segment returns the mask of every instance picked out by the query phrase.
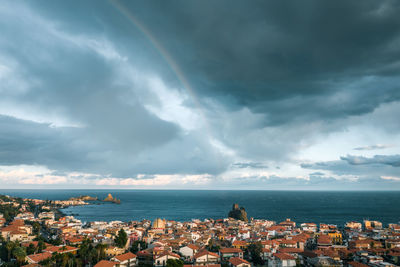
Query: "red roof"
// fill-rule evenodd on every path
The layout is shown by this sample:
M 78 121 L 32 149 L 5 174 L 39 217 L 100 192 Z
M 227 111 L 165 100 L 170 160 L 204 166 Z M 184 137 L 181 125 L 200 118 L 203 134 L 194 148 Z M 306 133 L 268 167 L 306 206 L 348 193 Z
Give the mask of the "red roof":
M 53 255 L 49 252 L 42 252 L 44 253 L 39 253 L 26 256 L 29 258 L 29 259 L 35 263 L 39 263 L 39 262 L 51 257 Z
M 167 251 L 165 251 L 155 256 L 155 258 L 159 258 L 166 255 L 178 258 L 179 260 L 180 256 L 180 255 Z
M 357 267 L 366 267 L 370 266 L 359 262 L 353 261 L 352 261 L 348 262 L 349 267 L 350 266 Z
M 284 253 L 299 253 L 304 251 L 303 249 L 297 248 L 279 248 L 279 252 Z
M 121 262 L 131 259 L 136 258 L 136 255 L 130 252 L 126 253 L 113 257 L 116 259 Z
M 118 265 L 120 263 L 118 262 L 108 261 L 106 260 L 102 260 L 95 265 L 93 266 L 96 267 L 113 267 Z
M 222 248 L 218 251 L 221 253 L 242 253 L 243 251 L 241 249 L 237 248 Z
M 275 253 L 272 255 L 280 259 L 281 260 L 295 260 L 296 258 L 286 253 Z
M 55 252 L 60 253 L 65 253 L 78 250 L 78 248 L 69 246 L 50 246 L 43 250 L 46 251 L 53 253 Z
M 242 264 L 246 264 L 250 265 L 251 264 L 247 261 L 238 257 L 233 257 L 229 259 L 229 261 L 232 265 L 236 266 Z
M 190 244 L 186 246 L 190 248 L 193 250 L 199 250 L 199 246 L 193 244 Z

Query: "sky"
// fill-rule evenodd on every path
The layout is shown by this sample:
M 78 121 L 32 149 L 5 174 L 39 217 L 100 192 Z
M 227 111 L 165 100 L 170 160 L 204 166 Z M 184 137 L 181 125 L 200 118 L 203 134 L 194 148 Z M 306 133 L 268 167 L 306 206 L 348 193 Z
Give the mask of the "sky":
M 220 189 L 299 190 L 400 190 L 400 1 L 318 1 L 267 1 L 215 0 L 129 1 L 123 0 L 95 1 L 37 1 L 1 1 L 0 7 L 0 188 L 29 188 Z

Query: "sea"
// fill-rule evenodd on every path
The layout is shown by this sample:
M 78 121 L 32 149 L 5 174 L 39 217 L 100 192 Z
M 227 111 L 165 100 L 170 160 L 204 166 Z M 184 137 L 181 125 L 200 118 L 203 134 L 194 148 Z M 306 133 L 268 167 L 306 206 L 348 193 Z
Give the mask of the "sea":
M 245 208 L 249 218 L 270 220 L 279 222 L 289 218 L 297 223 L 310 222 L 335 224 L 342 227 L 347 221 L 357 221 L 361 222 L 365 219 L 378 220 L 385 224 L 392 223 L 400 223 L 400 191 L 298 191 L 210 190 L 58 190 L 54 189 L 44 190 L 21 190 L 0 189 L 0 194 L 28 198 L 37 198 L 46 200 L 62 200 L 83 195 L 88 195 L 104 199 L 110 192 L 115 197 L 121 200 L 121 204 L 102 202 L 95 202 L 91 205 L 69 207 L 62 210 L 65 214 L 74 216 L 84 222 L 97 221 L 135 221 L 146 219 L 164 218 L 168 220 L 185 221 L 210 218 L 215 219 L 226 218 L 234 203 L 237 203 Z

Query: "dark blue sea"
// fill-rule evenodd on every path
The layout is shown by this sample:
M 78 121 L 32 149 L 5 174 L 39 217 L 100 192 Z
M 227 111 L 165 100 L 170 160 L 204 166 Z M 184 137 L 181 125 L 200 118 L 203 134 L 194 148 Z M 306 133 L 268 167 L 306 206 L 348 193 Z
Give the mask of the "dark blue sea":
M 400 219 L 400 192 L 347 191 L 343 192 L 335 191 L 227 191 L 197 190 L 53 190 L 0 190 L 0 194 L 7 194 L 13 196 L 54 200 L 59 199 L 67 199 L 73 196 L 87 195 L 105 198 L 110 193 L 121 200 L 121 204 L 103 203 L 86 206 L 70 207 L 63 210 L 66 214 L 71 214 L 85 222 L 97 220 L 109 221 L 114 220 L 126 221 L 148 219 L 152 220 L 158 217 L 171 220 L 184 221 L 193 219 L 218 218 L 226 217 L 234 202 L 246 208 L 249 217 L 279 221 L 289 218 L 299 223 L 305 222 L 330 223 L 342 226 L 347 221 L 355 220 L 360 222 L 365 219 L 381 220 L 384 224 L 391 223 L 398 223 Z

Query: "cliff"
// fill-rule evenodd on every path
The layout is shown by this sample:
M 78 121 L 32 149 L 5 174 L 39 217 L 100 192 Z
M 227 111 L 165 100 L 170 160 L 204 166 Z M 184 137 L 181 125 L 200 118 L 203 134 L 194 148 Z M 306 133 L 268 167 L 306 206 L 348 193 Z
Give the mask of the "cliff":
M 111 194 L 107 194 L 109 195 L 102 201 L 117 203 L 115 204 L 120 204 L 120 200 L 116 198 L 113 198 Z
M 244 207 L 240 207 L 240 209 L 238 204 L 233 204 L 232 210 L 229 212 L 228 217 L 247 222 L 248 221 L 247 216 L 247 212 L 246 212 Z

